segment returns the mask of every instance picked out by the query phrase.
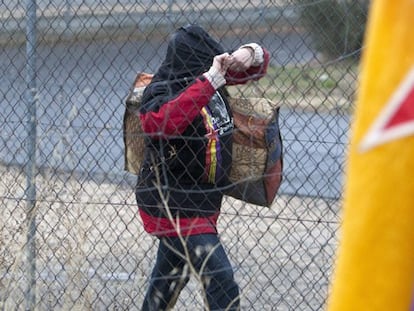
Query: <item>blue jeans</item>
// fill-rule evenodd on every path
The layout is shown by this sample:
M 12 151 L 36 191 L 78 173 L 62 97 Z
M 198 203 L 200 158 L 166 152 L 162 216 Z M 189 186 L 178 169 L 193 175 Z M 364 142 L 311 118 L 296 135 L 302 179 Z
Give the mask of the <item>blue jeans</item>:
M 193 266 L 201 277 L 205 295 L 208 305 L 208 310 L 239 310 L 239 289 L 237 284 L 234 279 L 232 267 L 222 246 L 216 234 L 201 234 L 187 237 L 184 237 L 191 262 Z M 145 311 L 154 311 L 167 310 L 173 307 L 181 291 L 189 280 L 190 273 L 188 261 L 185 257 L 184 247 L 178 237 L 160 238 L 156 262 L 153 269 L 148 290 L 145 297 L 142 310 Z

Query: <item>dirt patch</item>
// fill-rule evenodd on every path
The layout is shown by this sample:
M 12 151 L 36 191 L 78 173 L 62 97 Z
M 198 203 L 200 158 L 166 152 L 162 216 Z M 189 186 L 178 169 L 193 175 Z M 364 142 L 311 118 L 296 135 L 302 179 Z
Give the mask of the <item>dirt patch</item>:
M 137 212 L 132 185 L 127 187 L 125 181 L 118 184 L 76 178 L 70 174 L 43 172 L 36 175 L 37 197 L 35 209 L 36 235 L 36 289 L 38 310 L 54 309 L 103 310 L 139 310 L 155 255 L 157 241 L 143 231 Z M 338 214 L 339 202 L 313 198 L 303 198 L 280 196 L 270 209 L 248 205 L 230 198 L 226 198 L 219 227 L 224 245 L 234 266 L 236 277 L 241 287 L 243 310 L 283 310 L 302 309 L 303 304 L 314 306 L 313 310 L 321 309 L 324 304 L 336 246 L 336 234 L 339 224 Z M 25 175 L 20 169 L 0 166 L 2 180 L 0 184 L 2 213 L 0 224 L 0 306 L 13 310 L 25 302 L 24 294 L 27 286 L 26 261 L 27 204 L 24 199 Z M 199 285 L 191 281 L 181 295 L 176 310 L 200 309 L 202 303 Z

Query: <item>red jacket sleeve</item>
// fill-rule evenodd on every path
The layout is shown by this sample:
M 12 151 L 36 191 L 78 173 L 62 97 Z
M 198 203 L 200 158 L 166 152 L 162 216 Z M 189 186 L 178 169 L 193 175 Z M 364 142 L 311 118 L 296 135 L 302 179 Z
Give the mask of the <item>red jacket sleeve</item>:
M 158 135 L 162 137 L 166 136 L 182 134 L 200 112 L 203 107 L 207 105 L 214 94 L 215 90 L 207 79 L 202 75 L 191 85 L 182 92 L 161 106 L 160 110 L 154 111 L 150 111 L 140 114 L 141 125 L 144 132 L 148 134 Z M 243 72 L 228 71 L 225 77 L 228 85 L 244 84 L 251 80 L 257 80 L 261 78 L 266 74 L 270 59 L 270 55 L 268 51 L 263 48 L 264 56 L 264 61 L 261 65 L 250 68 Z
M 160 134 L 161 136 L 176 135 L 182 134 L 185 130 L 199 113 L 202 108 L 207 105 L 214 94 L 215 90 L 207 79 L 203 77 L 200 77 L 190 86 L 166 103 L 157 111 L 150 111 L 144 114 L 140 114 L 141 125 L 144 132 L 150 134 Z

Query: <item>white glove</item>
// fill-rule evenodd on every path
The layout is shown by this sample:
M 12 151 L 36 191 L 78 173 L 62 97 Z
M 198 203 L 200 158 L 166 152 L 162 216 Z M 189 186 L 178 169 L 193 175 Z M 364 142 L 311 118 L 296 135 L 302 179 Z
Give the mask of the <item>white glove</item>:
M 243 45 L 238 49 L 231 54 L 232 60 L 230 64 L 229 68 L 236 71 L 244 71 L 253 66 L 257 66 L 263 63 L 264 59 L 264 53 L 262 47 L 255 43 L 253 43 Z
M 218 55 L 213 58 L 213 63 L 209 70 L 203 74 L 209 81 L 214 88 L 217 89 L 222 86 L 226 84 L 225 75 L 229 65 L 229 57 L 230 57 L 228 53 Z
M 254 57 L 254 51 L 253 49 L 248 47 L 243 47 L 245 48 L 240 48 L 231 54 L 232 58 L 232 61 L 229 68 L 236 71 L 244 71 L 250 67 L 252 65 Z

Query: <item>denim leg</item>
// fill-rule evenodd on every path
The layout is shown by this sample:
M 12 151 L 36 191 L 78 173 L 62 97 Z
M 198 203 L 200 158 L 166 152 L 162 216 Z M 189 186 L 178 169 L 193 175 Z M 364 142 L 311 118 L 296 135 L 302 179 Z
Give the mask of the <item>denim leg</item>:
M 233 270 L 223 247 L 217 235 L 212 234 L 189 236 L 187 244 L 191 251 L 193 264 L 202 276 L 203 284 L 210 311 L 227 310 L 239 310 L 240 301 L 239 296 L 239 289 L 237 284 L 234 279 Z
M 158 311 L 167 310 L 173 307 L 181 290 L 185 286 L 188 281 L 189 277 L 188 265 L 185 260 L 174 252 L 171 247 L 175 248 L 180 247 L 180 243 L 174 239 L 160 239 L 155 266 L 152 271 L 149 287 L 146 294 L 142 308 L 142 311 Z M 179 248 L 178 251 L 182 253 Z
M 201 234 L 183 238 L 186 240 L 186 246 L 191 258 L 191 262 L 194 267 L 201 275 L 206 296 L 209 306 L 208 310 L 212 311 L 227 310 L 232 311 L 239 310 L 239 289 L 237 284 L 234 279 L 233 271 L 230 263 L 217 235 L 215 234 Z M 184 249 L 180 238 L 162 238 L 160 242 L 158 250 L 156 262 L 152 272 L 150 283 L 144 302 L 142 311 L 157 311 L 166 310 L 173 307 L 179 294 L 189 279 L 189 268 L 186 260 L 178 254 L 184 254 Z

